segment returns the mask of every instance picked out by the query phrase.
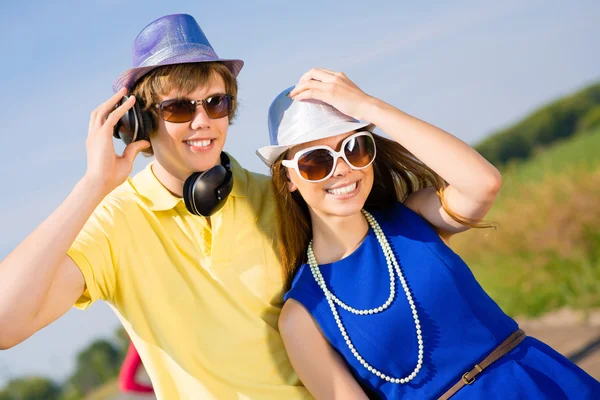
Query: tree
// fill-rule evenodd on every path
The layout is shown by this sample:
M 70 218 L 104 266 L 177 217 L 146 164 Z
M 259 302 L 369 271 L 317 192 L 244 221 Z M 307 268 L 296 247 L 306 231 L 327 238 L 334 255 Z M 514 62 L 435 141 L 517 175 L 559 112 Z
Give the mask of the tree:
M 128 349 L 131 341 L 129 336 L 125 329 L 121 325 L 115 332 L 115 339 L 116 347 L 119 353 L 120 360 L 121 364 L 124 359 Z
M 88 348 L 78 354 L 77 359 L 76 371 L 70 379 L 68 383 L 72 385 L 80 394 L 86 394 L 96 387 L 108 381 L 118 375 L 122 360 L 118 350 L 113 344 L 106 340 L 97 340 L 91 344 Z
M 495 165 L 500 167 L 508 163 L 512 160 L 524 159 L 529 157 L 538 148 L 546 147 L 559 140 L 573 135 L 581 131 L 589 130 L 600 125 L 600 83 L 588 87 L 576 93 L 553 102 L 537 110 L 521 121 L 512 126 L 487 137 L 475 147 L 483 156 Z
M 577 128 L 577 132 L 587 132 L 591 131 L 596 128 L 600 128 L 600 104 L 587 112 L 584 117 L 580 119 Z
M 0 400 L 58 400 L 60 393 L 60 387 L 49 379 L 41 377 L 32 377 L 18 378 L 10 381 L 2 391 L 0 391 Z

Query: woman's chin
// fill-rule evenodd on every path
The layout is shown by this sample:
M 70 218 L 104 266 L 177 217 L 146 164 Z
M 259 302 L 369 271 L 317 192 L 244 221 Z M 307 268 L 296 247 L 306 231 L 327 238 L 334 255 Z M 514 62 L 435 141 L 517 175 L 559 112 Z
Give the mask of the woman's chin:
M 335 202 L 335 204 L 329 204 L 325 207 L 321 210 L 332 216 L 341 217 L 347 217 L 352 216 L 360 212 L 364 206 L 365 200 L 356 198 L 351 201 Z
M 366 202 L 366 196 L 359 195 L 354 197 L 344 199 L 328 198 L 322 199 L 316 204 L 309 204 L 310 207 L 322 214 L 338 217 L 347 217 L 352 216 L 358 213 L 363 209 Z

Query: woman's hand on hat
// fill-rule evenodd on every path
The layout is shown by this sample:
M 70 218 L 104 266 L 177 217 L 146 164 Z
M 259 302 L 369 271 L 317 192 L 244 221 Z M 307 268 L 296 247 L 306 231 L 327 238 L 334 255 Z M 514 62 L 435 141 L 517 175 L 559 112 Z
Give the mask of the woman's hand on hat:
M 122 89 L 91 113 L 88 134 L 86 142 L 87 156 L 87 168 L 85 179 L 93 181 L 95 187 L 107 194 L 126 180 L 131 172 L 134 160 L 139 152 L 151 144 L 147 141 L 140 141 L 128 144 L 121 155 L 116 155 L 113 140 L 113 129 L 116 124 L 135 103 L 135 97 L 131 95 L 125 103 L 115 109 L 120 100 L 126 93 L 126 89 Z
M 312 99 L 324 102 L 332 106 L 347 115 L 357 119 L 363 119 L 366 111 L 366 107 L 370 105 L 373 98 L 364 92 L 342 72 L 337 72 L 325 69 L 313 68 L 304 74 L 300 79 L 294 89 L 290 92 L 289 96 L 295 100 L 307 100 Z

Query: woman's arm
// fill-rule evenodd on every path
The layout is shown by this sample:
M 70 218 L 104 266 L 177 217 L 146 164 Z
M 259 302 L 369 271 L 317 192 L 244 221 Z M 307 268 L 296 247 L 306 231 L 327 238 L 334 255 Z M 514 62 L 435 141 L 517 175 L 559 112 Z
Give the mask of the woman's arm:
M 408 150 L 445 180 L 449 184 L 444 193 L 447 204 L 454 212 L 467 219 L 479 221 L 484 217 L 491 207 L 501 186 L 501 177 L 499 171 L 471 147 L 452 135 L 426 122 L 413 117 L 382 101 L 366 94 L 342 73 L 319 69 L 313 69 L 303 76 L 296 87 L 290 94 L 295 100 L 316 99 L 328 103 L 347 115 L 373 123 Z M 469 228 L 453 220 L 443 209 L 434 188 L 427 188 L 414 193 L 406 200 L 405 204 L 420 214 L 447 236 L 463 231 Z
M 128 350 L 120 371 L 118 381 L 120 390 L 124 392 L 153 393 L 153 389 L 152 386 L 141 383 L 135 380 L 137 372 L 142 365 L 141 358 L 134 345 L 130 343 Z
M 362 399 L 369 399 L 349 371 L 343 359 L 331 346 L 324 336 L 308 311 L 297 301 L 290 299 L 283 306 L 279 320 L 279 327 L 291 364 L 302 382 L 309 391 L 317 400 L 322 399 L 332 400 L 339 399 L 347 400 Z

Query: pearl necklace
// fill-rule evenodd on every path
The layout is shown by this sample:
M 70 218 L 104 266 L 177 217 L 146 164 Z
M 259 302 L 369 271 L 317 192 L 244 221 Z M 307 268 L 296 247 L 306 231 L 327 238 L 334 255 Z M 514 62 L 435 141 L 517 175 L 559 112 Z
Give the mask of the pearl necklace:
M 386 259 L 390 276 L 390 296 L 384 304 L 378 307 L 369 309 L 356 309 L 347 305 L 330 292 L 326 285 L 313 252 L 312 239 L 307 250 L 307 255 L 310 268 L 314 278 L 323 291 L 331 309 L 336 323 L 348 347 L 354 356 L 368 371 L 389 382 L 402 384 L 407 383 L 415 378 L 422 366 L 423 360 L 423 343 L 420 324 L 416 308 L 407 284 L 393 252 L 384 234 L 379 225 L 373 216 L 365 210 L 361 210 L 375 234 L 381 247 Z M 372 366 L 358 353 L 349 337 L 336 309 L 335 304 L 352 313 L 358 315 L 374 314 L 382 312 L 390 306 L 395 296 L 395 278 L 394 269 L 398 276 L 405 293 L 412 312 L 417 336 L 418 348 L 418 356 L 417 365 L 409 376 L 402 378 L 397 378 L 389 376 L 381 372 Z

